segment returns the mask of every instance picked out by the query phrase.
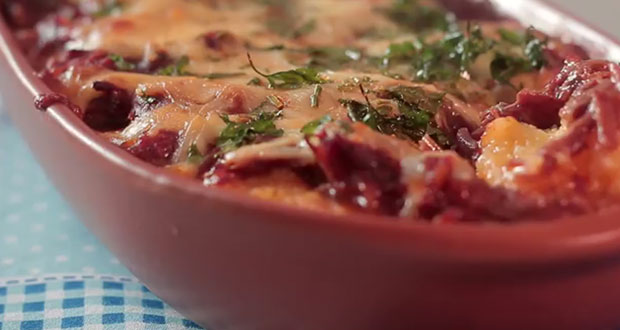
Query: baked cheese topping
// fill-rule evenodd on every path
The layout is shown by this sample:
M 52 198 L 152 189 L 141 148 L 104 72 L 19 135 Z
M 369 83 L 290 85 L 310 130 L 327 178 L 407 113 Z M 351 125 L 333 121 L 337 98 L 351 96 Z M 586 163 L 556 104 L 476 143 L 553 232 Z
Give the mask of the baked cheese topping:
M 410 0 L 58 0 L 43 5 L 33 0 L 8 0 L 3 3 L 4 15 L 39 75 L 58 94 L 42 95 L 36 102 L 42 108 L 58 102 L 66 103 L 88 125 L 110 141 L 147 162 L 202 181 L 207 189 L 235 189 L 263 199 L 335 213 L 363 212 L 389 216 L 405 221 L 422 220 L 437 222 L 534 220 L 596 210 L 611 204 L 620 193 L 616 108 L 620 108 L 620 68 L 611 62 L 590 60 L 582 49 L 509 20 L 463 21 L 434 1 Z

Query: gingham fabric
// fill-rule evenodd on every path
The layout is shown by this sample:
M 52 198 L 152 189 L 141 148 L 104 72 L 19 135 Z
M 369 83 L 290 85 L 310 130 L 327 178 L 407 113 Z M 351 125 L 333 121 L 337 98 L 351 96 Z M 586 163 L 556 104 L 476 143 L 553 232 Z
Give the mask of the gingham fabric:
M 48 180 L 7 118 L 0 105 L 0 330 L 55 329 L 173 329 L 201 329 L 198 325 L 180 315 L 146 289 L 118 261 L 79 221 Z
M 0 330 L 74 329 L 137 329 L 202 329 L 200 326 L 180 315 L 156 297 L 145 287 L 133 279 L 124 277 L 81 275 L 65 275 L 63 276 L 48 276 L 41 278 L 29 278 L 0 282 Z

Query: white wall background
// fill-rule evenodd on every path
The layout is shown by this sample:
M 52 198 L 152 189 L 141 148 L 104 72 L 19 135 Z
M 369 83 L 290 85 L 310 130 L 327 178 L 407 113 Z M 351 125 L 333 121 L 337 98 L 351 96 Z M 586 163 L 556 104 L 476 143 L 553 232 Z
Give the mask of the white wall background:
M 563 7 L 596 26 L 600 27 L 610 32 L 620 39 L 620 0 L 547 0 L 549 1 L 558 4 Z M 512 0 L 504 0 L 508 2 Z

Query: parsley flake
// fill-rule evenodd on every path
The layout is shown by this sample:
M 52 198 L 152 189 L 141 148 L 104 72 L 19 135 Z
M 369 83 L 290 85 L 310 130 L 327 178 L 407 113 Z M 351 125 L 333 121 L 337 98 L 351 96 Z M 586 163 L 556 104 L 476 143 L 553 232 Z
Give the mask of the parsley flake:
M 328 123 L 334 120 L 328 115 L 325 115 L 325 116 L 307 123 L 301 128 L 300 132 L 306 135 L 311 135 L 315 134 L 317 130 L 327 123 Z
M 415 80 L 428 82 L 454 79 L 464 72 L 467 72 L 472 63 L 481 55 L 491 50 L 495 43 L 493 40 L 485 38 L 479 26 L 470 28 L 469 25 L 466 33 L 460 31 L 448 33 L 443 39 L 435 43 L 428 44 L 421 42 L 421 48 L 414 60 L 413 67 L 415 74 Z
M 399 114 L 392 113 L 392 109 L 383 107 L 375 108 L 368 99 L 366 93 L 362 90 L 366 99 L 366 104 L 354 100 L 346 99 L 341 99 L 340 103 L 347 108 L 349 118 L 355 122 L 361 122 L 375 130 L 381 133 L 395 136 L 399 138 L 412 140 L 417 142 L 421 139 L 428 133 L 432 133 L 441 132 L 436 127 L 434 116 L 441 103 L 444 94 L 428 93 L 417 87 L 397 86 L 394 88 L 378 92 L 378 96 L 383 99 L 390 99 L 394 101 L 398 104 Z
M 274 121 L 281 116 L 281 111 L 270 112 L 257 109 L 252 112 L 250 118 L 244 122 L 237 122 L 230 120 L 229 116 L 225 114 L 220 115 L 220 118 L 226 123 L 226 127 L 222 130 L 217 140 L 216 144 L 220 149 L 222 153 L 230 152 L 242 146 L 254 143 L 260 140 L 279 137 L 283 135 L 284 131 L 276 127 Z
M 516 75 L 541 69 L 546 63 L 544 53 L 547 41 L 537 38 L 533 28 L 529 28 L 523 36 L 515 32 L 503 29 L 498 30 L 502 40 L 511 47 L 504 47 L 504 50 L 498 50 L 490 66 L 491 75 L 498 82 L 509 84 L 510 79 Z M 516 51 L 513 50 L 517 47 Z
M 414 32 L 423 32 L 433 30 L 447 31 L 454 27 L 456 23 L 455 16 L 447 12 L 440 8 L 424 5 L 417 0 L 394 0 L 391 6 L 382 10 L 385 15 L 394 22 L 402 27 Z
M 249 53 L 247 55 L 250 66 L 256 73 L 268 80 L 269 84 L 268 88 L 277 89 L 296 89 L 308 85 L 325 83 L 327 81 L 322 78 L 320 74 L 317 70 L 310 68 L 298 68 L 296 69 L 268 74 L 263 73 L 257 69 L 253 62 Z
M 254 86 L 261 86 L 261 81 L 258 77 L 254 77 L 248 81 L 247 85 Z
M 196 164 L 201 164 L 204 158 L 204 156 L 203 156 L 198 148 L 196 143 L 193 143 L 189 149 L 188 152 L 187 156 L 187 160 L 189 163 Z
M 442 39 L 429 43 L 421 39 L 410 42 L 394 43 L 389 46 L 385 54 L 379 61 L 382 68 L 388 70 L 395 65 L 405 65 L 405 69 L 409 69 L 414 81 L 431 82 L 453 80 L 466 72 L 479 56 L 491 50 L 495 44 L 495 41 L 484 37 L 479 26 L 472 27 L 468 26 L 467 32 L 453 31 L 446 34 Z M 401 79 L 401 75 L 385 72 L 384 74 Z
M 122 5 L 119 1 L 113 0 L 109 1 L 106 1 L 106 3 L 102 4 L 98 10 L 91 15 L 96 18 L 100 18 L 112 15 L 117 13 L 121 11 L 122 9 Z
M 302 50 L 306 53 L 311 57 L 306 64 L 308 67 L 337 70 L 351 63 L 358 61 L 362 58 L 362 53 L 359 49 L 343 47 L 315 47 Z
M 109 54 L 108 57 L 109 58 L 113 61 L 117 69 L 121 71 L 132 71 L 136 69 L 136 65 L 133 63 L 127 61 L 121 56 L 117 54 Z
M 167 76 L 177 76 L 190 75 L 186 69 L 189 64 L 189 56 L 183 56 L 174 63 L 169 65 L 159 70 L 156 74 Z

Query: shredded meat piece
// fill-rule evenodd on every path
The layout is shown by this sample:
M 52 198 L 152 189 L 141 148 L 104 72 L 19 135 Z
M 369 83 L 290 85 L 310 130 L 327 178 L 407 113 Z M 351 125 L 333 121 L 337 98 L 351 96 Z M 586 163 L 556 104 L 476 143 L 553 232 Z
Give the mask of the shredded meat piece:
M 61 89 L 61 84 L 59 81 L 59 77 L 64 73 L 71 68 L 80 68 L 81 71 L 86 72 L 90 70 L 108 69 L 112 70 L 117 68 L 114 63 L 109 57 L 107 52 L 103 51 L 93 51 L 71 50 L 59 54 L 48 59 L 44 69 L 39 72 L 39 76 L 49 85 Z
M 545 87 L 543 91 L 524 90 L 518 93 L 516 102 L 509 104 L 502 103 L 487 110 L 483 117 L 483 127 L 497 118 L 510 116 L 522 122 L 544 129 L 555 127 L 560 124 L 560 111 L 569 101 L 573 95 L 578 95 L 594 87 L 602 81 L 611 79 L 610 61 L 592 60 L 583 61 L 574 59 L 566 64 L 557 76 L 552 79 Z
M 178 145 L 178 133 L 172 131 L 162 130 L 153 136 L 144 136 L 138 140 L 135 144 L 126 147 L 129 152 L 135 156 L 156 166 L 164 166 L 169 164 L 172 156 Z
M 243 49 L 243 48 L 237 37 L 231 33 L 226 31 L 211 31 L 204 34 L 202 38 L 207 49 L 211 50 L 222 56 L 230 56 L 239 54 Z
M 513 221 L 524 218 L 537 219 L 543 219 L 550 216 L 560 216 L 569 212 L 582 212 L 576 205 L 562 205 L 556 202 L 550 203 L 526 196 L 519 192 L 498 187 L 492 187 L 482 180 L 475 178 L 466 180 L 460 179 L 455 174 L 454 158 L 443 156 L 430 156 L 423 159 L 425 189 L 418 207 L 418 215 L 425 219 L 447 222 L 464 221 L 481 221 L 487 219 L 493 219 L 499 221 Z
M 101 95 L 91 100 L 86 107 L 84 115 L 84 122 L 92 128 L 98 131 L 109 131 L 121 129 L 130 124 L 129 116 L 133 107 L 133 98 L 131 94 L 124 89 L 120 88 L 109 82 L 101 81 L 96 81 L 93 85 L 93 89 L 101 93 Z
M 88 20 L 80 10 L 79 6 L 70 1 L 62 0 L 6 0 L 1 3 L 0 7 L 10 26 L 17 31 L 16 35 L 18 43 L 25 52 L 30 61 L 37 70 L 42 68 L 48 58 L 58 53 L 64 52 L 64 46 L 71 39 L 70 28 L 75 25 L 78 20 Z M 44 26 L 47 33 L 42 34 L 37 31 Z
M 488 110 L 484 117 L 483 124 L 487 124 L 497 118 L 509 116 L 513 117 L 522 122 L 530 124 L 542 129 L 547 129 L 559 125 L 560 121 L 559 115 L 559 111 L 565 103 L 562 101 L 546 94 L 527 90 L 525 90 L 518 93 L 516 102 L 509 105 L 502 103 Z
M 317 158 L 317 162 L 325 174 L 327 183 L 320 187 L 328 195 L 353 207 L 377 214 L 388 215 L 396 215 L 403 214 L 406 203 L 414 203 L 407 207 L 411 216 L 428 220 L 442 222 L 495 220 L 508 222 L 526 218 L 534 220 L 554 216 L 560 216 L 568 212 L 577 213 L 582 212 L 579 204 L 564 204 L 554 201 L 547 201 L 534 197 L 527 196 L 517 191 L 492 186 L 473 175 L 473 167 L 450 152 L 440 152 L 426 153 L 412 150 L 410 154 L 413 160 L 413 165 L 409 160 L 407 166 L 415 172 L 421 171 L 419 175 L 405 174 L 400 161 L 384 146 L 371 147 L 359 142 L 359 136 L 367 136 L 362 127 L 343 128 L 336 124 L 325 127 L 320 133 L 308 140 Z
M 612 150 L 617 148 L 618 133 L 620 129 L 620 116 L 619 112 L 620 98 L 620 90 L 617 83 L 620 79 L 618 64 L 608 63 L 607 67 L 614 70 L 594 73 L 588 79 L 584 79 L 579 90 L 573 92 L 571 97 L 560 111 L 560 117 L 569 130 L 565 137 L 556 141 L 548 147 L 547 151 L 558 151 L 564 148 L 569 150 L 571 154 L 575 154 L 585 149 L 589 140 L 586 136 L 594 134 L 597 148 Z
M 475 160 L 480 152 L 480 147 L 477 141 L 472 137 L 471 133 L 468 128 L 463 127 L 458 130 L 456 135 L 455 142 L 455 151 L 460 155 L 467 159 L 471 159 Z
M 404 204 L 404 196 L 406 192 L 406 187 L 401 181 L 401 168 L 399 162 L 388 153 L 380 149 L 375 149 L 361 143 L 353 141 L 345 131 L 337 127 L 329 127 L 308 141 L 317 158 L 317 162 L 323 171 L 328 181 L 327 185 L 323 186 L 324 191 L 332 197 L 373 213 L 388 215 L 398 215 Z

